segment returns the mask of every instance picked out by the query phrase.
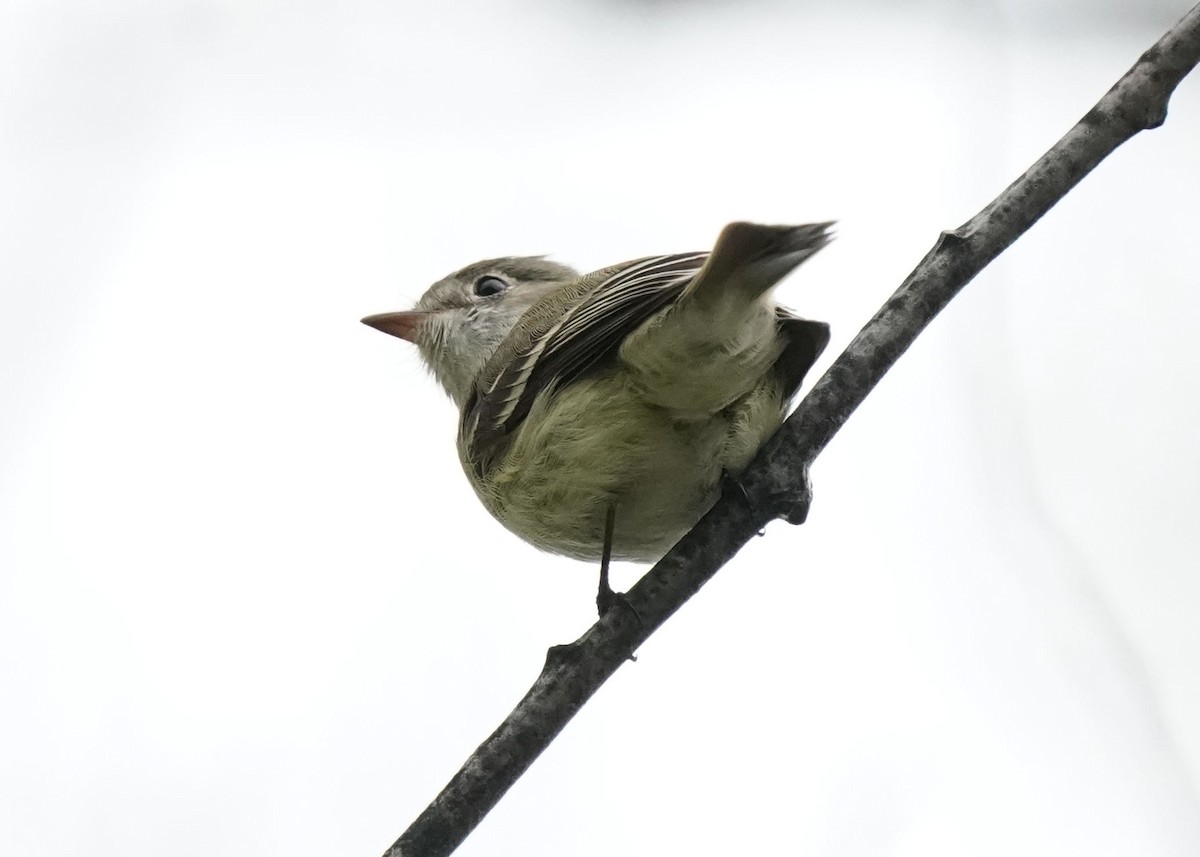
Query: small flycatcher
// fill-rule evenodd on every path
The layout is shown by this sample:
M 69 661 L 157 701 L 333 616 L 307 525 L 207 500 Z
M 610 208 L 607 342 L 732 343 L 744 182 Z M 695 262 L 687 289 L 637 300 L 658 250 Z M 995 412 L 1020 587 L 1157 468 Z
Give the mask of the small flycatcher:
M 363 323 L 416 344 L 426 364 L 460 409 L 458 448 L 464 471 L 487 510 L 512 532 L 541 549 L 585 560 L 600 559 L 608 543 L 615 558 L 649 562 L 662 556 L 716 502 L 724 476 L 736 477 L 779 426 L 804 377 L 829 341 L 828 325 L 799 318 L 770 299 L 774 285 L 830 241 L 829 223 L 777 227 L 735 222 L 722 231 L 712 251 L 650 257 L 619 264 L 585 275 L 541 257 L 506 257 L 474 263 L 432 285 L 413 310 L 368 316 Z

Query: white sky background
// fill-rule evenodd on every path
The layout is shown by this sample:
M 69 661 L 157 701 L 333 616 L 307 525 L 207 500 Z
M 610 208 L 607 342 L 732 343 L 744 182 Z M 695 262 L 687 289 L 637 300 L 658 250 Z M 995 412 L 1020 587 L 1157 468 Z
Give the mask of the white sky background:
M 496 525 L 475 501 L 453 455 L 454 411 L 406 345 L 357 324 L 362 314 L 406 307 L 435 279 L 477 257 L 546 252 L 586 270 L 644 254 L 706 248 L 727 220 L 840 220 L 839 239 L 781 289 L 782 301 L 835 327 L 823 369 L 937 238 L 973 214 L 1063 133 L 1187 7 L 1186 3 L 1001 2 L 968 4 L 604 3 L 310 4 L 198 2 L 7 3 L 0 11 L 0 853 L 8 855 L 377 855 L 394 840 L 528 688 L 549 645 L 575 639 L 593 620 L 594 567 L 536 552 Z M 1166 126 L 1123 147 L 961 295 L 871 396 L 814 467 L 816 502 L 806 527 L 771 526 L 624 666 L 464 845 L 460 854 L 1194 855 L 1200 838 L 1200 553 L 1195 325 L 1200 309 L 1200 81 L 1179 88 Z

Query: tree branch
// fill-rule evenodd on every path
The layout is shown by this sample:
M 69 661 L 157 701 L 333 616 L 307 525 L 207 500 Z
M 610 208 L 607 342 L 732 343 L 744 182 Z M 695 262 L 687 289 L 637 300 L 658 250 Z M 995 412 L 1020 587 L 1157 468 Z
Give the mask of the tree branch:
M 744 490 L 727 491 L 709 513 L 625 595 L 632 609 L 611 609 L 575 643 L 550 649 L 543 672 L 519 704 L 384 856 L 431 857 L 450 854 L 608 677 L 769 520 L 778 517 L 802 524 L 810 501 L 808 467 L 878 382 L 927 325 L 970 280 L 1041 217 L 1104 158 L 1139 131 L 1157 127 L 1165 121 L 1168 100 L 1181 79 L 1200 61 L 1200 4 L 1168 31 L 1057 144 L 977 215 L 957 229 L 942 234 L 932 250 L 838 358 L 739 480 Z

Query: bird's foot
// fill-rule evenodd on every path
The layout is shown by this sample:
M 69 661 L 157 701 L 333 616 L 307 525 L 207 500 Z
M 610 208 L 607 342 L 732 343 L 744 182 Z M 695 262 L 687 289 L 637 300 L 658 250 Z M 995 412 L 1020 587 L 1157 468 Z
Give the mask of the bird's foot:
M 741 497 L 753 519 L 757 516 L 757 508 L 740 479 L 724 468 L 721 473 L 722 494 L 732 491 Z M 765 528 L 760 528 L 756 534 L 761 537 L 765 535 Z

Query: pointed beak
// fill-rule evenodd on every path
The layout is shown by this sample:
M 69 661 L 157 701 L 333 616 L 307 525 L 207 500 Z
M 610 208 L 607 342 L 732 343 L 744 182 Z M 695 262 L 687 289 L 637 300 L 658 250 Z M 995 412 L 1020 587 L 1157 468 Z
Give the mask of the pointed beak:
M 414 310 L 376 314 L 365 317 L 361 321 L 365 324 L 385 333 L 416 343 L 417 327 L 429 313 Z

